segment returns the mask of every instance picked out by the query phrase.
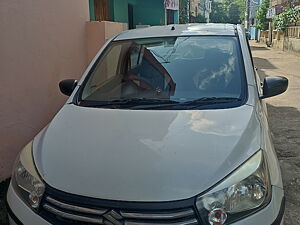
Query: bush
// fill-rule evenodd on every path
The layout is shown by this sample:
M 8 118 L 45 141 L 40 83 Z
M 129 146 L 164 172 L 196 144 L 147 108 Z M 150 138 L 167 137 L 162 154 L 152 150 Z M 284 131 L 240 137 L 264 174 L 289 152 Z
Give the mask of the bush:
M 300 22 L 300 6 L 296 6 L 298 7 L 288 9 L 280 14 L 275 16 L 273 20 L 273 23 L 276 29 L 281 30 L 285 30 L 288 25 L 293 24 L 297 24 L 295 23 Z
M 280 14 L 275 16 L 273 20 L 273 23 L 276 29 L 281 30 L 285 30 L 288 24 L 288 21 L 287 12 L 284 12 Z

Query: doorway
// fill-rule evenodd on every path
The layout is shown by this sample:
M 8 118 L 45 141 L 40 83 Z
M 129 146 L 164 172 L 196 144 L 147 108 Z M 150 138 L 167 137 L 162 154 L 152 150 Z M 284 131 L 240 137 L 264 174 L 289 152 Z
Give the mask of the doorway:
M 94 0 L 95 19 L 97 21 L 108 21 L 109 19 L 109 5 L 108 0 Z
M 130 29 L 134 29 L 133 18 L 133 6 L 132 4 L 128 4 L 128 28 Z
M 176 23 L 175 22 L 174 18 L 175 16 L 174 10 L 167 9 L 167 25 L 172 24 Z

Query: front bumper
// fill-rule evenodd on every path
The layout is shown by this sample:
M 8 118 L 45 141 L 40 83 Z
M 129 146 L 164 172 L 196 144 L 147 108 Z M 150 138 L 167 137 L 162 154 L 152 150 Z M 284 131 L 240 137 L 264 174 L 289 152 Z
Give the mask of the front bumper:
M 10 184 L 7 194 L 7 209 L 9 216 L 10 221 L 10 225 L 16 225 L 14 224 L 21 225 L 50 225 L 50 223 L 49 223 L 43 219 L 37 214 L 28 207 L 18 195 L 15 191 L 11 183 Z
M 244 219 L 234 223 L 231 225 L 256 225 L 260 224 L 267 225 L 283 225 L 284 205 L 284 193 L 282 189 L 272 186 L 272 198 L 270 204 L 260 211 Z M 9 214 L 10 222 L 11 225 L 50 225 L 50 224 L 29 208 L 19 197 L 16 193 L 11 184 L 7 194 L 7 206 Z

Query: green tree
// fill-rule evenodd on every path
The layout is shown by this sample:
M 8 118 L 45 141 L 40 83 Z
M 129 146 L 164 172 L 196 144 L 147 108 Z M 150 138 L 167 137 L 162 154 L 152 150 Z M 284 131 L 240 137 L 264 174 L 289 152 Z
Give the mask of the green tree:
M 238 5 L 237 5 L 233 3 L 232 5 L 231 3 L 228 11 L 228 22 L 230 23 L 237 24 L 241 23 L 240 13 Z
M 212 11 L 210 15 L 210 19 L 212 23 L 225 23 L 228 21 L 227 10 L 225 6 L 224 8 L 224 4 L 217 2 L 212 2 Z
M 238 18 L 239 23 L 242 23 L 245 19 L 246 4 L 244 0 L 234 0 L 232 4 L 236 5 L 236 6 L 238 10 L 239 16 L 239 20 Z
M 223 3 L 218 2 L 214 0 L 212 0 L 212 10 L 210 16 L 210 22 L 217 23 L 235 23 L 233 24 L 241 23 L 244 21 L 245 15 L 245 8 L 246 10 L 245 0 L 224 0 Z M 189 22 L 188 13 L 188 4 L 189 0 L 180 0 L 180 10 L 179 17 L 180 23 L 187 23 Z M 195 17 L 192 18 L 192 21 L 197 22 L 206 22 L 206 18 L 205 20 L 203 13 L 205 10 L 205 0 L 201 0 L 200 3 L 200 7 L 199 9 L 201 13 L 199 16 Z
M 276 29 L 281 30 L 285 30 L 288 25 L 288 19 L 287 12 L 284 12 L 280 13 L 281 14 L 275 16 L 273 20 L 273 23 Z
M 195 16 L 195 22 L 198 23 L 206 23 L 206 18 L 202 15 L 199 14 L 196 18 Z
M 276 29 L 280 30 L 284 30 L 290 25 L 296 25 L 298 21 L 299 23 L 300 21 L 300 6 L 296 6 L 295 8 L 291 8 L 287 9 L 283 12 L 278 15 L 275 16 L 273 20 L 273 23 Z
M 188 13 L 188 1 L 190 0 L 180 0 L 179 3 L 179 22 L 180 24 L 184 24 L 189 22 Z
M 245 4 L 244 0 L 226 0 L 221 3 L 212 1 L 212 11 L 210 16 L 211 20 L 211 22 L 224 23 L 235 23 L 233 24 L 242 23 L 243 20 L 244 22 L 245 12 Z
M 268 20 L 267 20 L 266 16 L 269 6 L 269 0 L 263 0 L 263 1 L 259 7 L 257 11 L 256 17 L 257 21 L 257 23 L 256 27 L 259 29 L 264 30 L 268 29 L 268 23 L 267 25 Z

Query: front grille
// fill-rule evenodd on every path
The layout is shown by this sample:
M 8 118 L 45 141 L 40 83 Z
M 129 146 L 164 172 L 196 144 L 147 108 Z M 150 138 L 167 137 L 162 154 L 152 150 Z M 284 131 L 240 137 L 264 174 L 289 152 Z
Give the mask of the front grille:
M 47 191 L 42 201 L 39 214 L 51 224 L 60 225 L 67 225 L 72 224 L 81 225 L 94 225 L 98 224 L 111 225 L 194 225 L 199 224 L 194 209 L 193 204 L 187 206 L 186 201 L 183 205 L 182 202 L 175 202 L 166 204 L 162 203 L 145 203 L 123 202 L 100 200 L 65 193 L 55 190 L 55 193 L 51 193 Z M 192 203 L 193 201 L 188 202 Z

